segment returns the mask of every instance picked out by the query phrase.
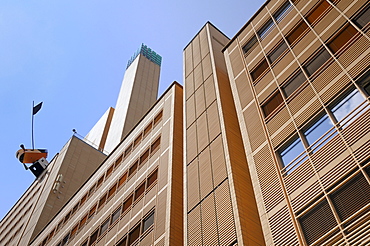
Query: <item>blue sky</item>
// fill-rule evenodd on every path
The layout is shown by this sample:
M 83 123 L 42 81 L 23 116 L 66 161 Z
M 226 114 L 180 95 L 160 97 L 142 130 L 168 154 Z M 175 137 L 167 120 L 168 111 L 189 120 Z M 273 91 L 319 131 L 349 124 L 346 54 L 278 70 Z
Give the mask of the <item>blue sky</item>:
M 1 105 L 0 137 L 1 141 L 0 146 L 3 153 L 0 162 L 1 167 L 0 190 L 0 220 L 34 180 L 32 173 L 25 170 L 15 157 L 15 153 L 19 148 L 19 144 L 23 143 L 27 147 L 31 147 L 31 119 L 32 101 L 45 103 L 35 118 L 35 147 L 49 149 L 49 161 L 59 151 L 72 135 L 72 129 L 76 128 L 78 133 L 85 136 L 110 105 L 114 107 L 128 60 L 143 42 L 163 57 L 161 71 L 159 95 L 175 80 L 182 84 L 183 49 L 205 23 L 210 21 L 228 36 L 232 38 L 264 2 L 263 0 L 221 1 L 190 0 L 186 1 L 118 1 L 114 0 L 100 1 L 93 0 L 69 1 L 47 1 L 43 0 L 35 1 L 3 0 L 0 3 L 0 98 Z

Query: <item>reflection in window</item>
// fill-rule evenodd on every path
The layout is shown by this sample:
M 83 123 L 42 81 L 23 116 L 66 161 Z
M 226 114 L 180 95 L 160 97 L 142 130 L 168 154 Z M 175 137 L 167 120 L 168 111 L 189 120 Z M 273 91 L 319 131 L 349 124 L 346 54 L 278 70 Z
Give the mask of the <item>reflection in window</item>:
M 291 8 L 292 6 L 290 2 L 288 1 L 284 4 L 280 7 L 280 8 L 273 16 L 277 23 L 281 21 L 289 12 L 292 8 Z
M 327 50 L 323 50 L 315 56 L 309 63 L 304 66 L 309 76 L 310 76 L 316 72 L 327 60 L 331 57 Z
M 262 27 L 257 33 L 258 35 L 261 39 L 261 40 L 263 39 L 270 33 L 274 26 L 274 21 L 273 23 L 272 19 L 269 19 Z
M 306 78 L 302 72 L 301 71 L 298 73 L 286 83 L 285 84 L 283 87 L 283 91 L 284 91 L 286 97 L 288 97 L 301 85 L 306 81 Z
M 318 120 L 304 132 L 304 134 L 309 145 L 311 145 L 333 127 L 333 124 L 328 116 L 326 114 Z M 325 143 L 330 140 L 331 137 L 327 139 L 326 138 Z M 315 152 L 315 150 L 311 150 L 314 152 Z
M 268 64 L 266 60 L 267 59 L 263 59 L 263 60 L 251 73 L 251 74 L 253 81 L 254 81 L 268 69 Z
M 305 150 L 303 145 L 299 137 L 297 136 L 296 135 L 296 139 L 292 142 L 286 146 L 281 150 L 279 152 L 283 166 L 285 167 L 290 163 L 301 153 Z M 287 172 L 289 173 L 294 169 L 292 169 Z
M 251 52 L 257 44 L 257 40 L 256 36 L 253 36 L 253 38 L 245 44 L 242 48 L 242 49 L 245 55 L 246 54 L 247 54 Z
M 287 48 L 287 46 L 285 42 L 284 41 L 276 47 L 268 56 L 269 59 L 272 64 Z
M 369 6 L 363 10 L 354 20 L 354 21 L 359 28 L 362 28 L 368 24 L 370 20 L 370 6 Z
M 360 94 L 358 90 L 355 89 L 351 92 L 332 108 L 332 112 L 338 122 L 340 121 L 352 111 L 359 105 L 363 102 L 364 99 Z M 345 126 L 347 124 L 348 124 L 354 120 L 354 117 L 350 122 L 346 122 Z M 360 116 L 356 114 L 356 117 Z
M 289 44 L 292 44 L 305 32 L 308 27 L 306 23 L 302 21 L 298 24 L 286 37 Z
M 142 232 L 145 232 L 152 224 L 153 226 L 154 220 L 154 212 L 152 213 L 147 217 L 144 219 L 143 224 Z

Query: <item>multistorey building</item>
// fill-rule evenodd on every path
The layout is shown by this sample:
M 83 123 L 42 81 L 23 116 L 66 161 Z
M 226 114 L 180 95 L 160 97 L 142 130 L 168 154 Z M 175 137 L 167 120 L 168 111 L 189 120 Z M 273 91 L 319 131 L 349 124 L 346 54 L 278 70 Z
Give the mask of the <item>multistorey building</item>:
M 221 49 L 230 41 L 227 37 L 211 24 L 207 23 L 187 46 L 184 50 L 184 74 L 185 78 L 184 107 L 185 116 L 184 125 L 184 185 L 185 189 L 184 204 L 186 216 L 184 218 L 184 238 L 186 245 L 263 245 L 263 236 L 257 210 L 253 189 L 247 164 L 230 86 L 227 74 L 225 61 Z
M 30 245 L 85 245 L 182 245 L 182 220 L 183 214 L 182 191 L 182 87 L 175 82 L 169 88 L 144 116 L 135 127 L 101 164 L 94 173 L 81 187 L 68 202 L 48 224 L 30 241 Z
M 368 0 L 322 0 L 300 1 L 272 0 L 266 2 L 262 7 L 224 48 L 224 52 L 240 125 L 249 169 L 251 174 L 266 245 L 366 245 L 370 243 L 369 233 L 370 229 L 370 168 L 369 164 L 370 150 L 369 66 L 370 52 L 369 25 L 370 12 Z

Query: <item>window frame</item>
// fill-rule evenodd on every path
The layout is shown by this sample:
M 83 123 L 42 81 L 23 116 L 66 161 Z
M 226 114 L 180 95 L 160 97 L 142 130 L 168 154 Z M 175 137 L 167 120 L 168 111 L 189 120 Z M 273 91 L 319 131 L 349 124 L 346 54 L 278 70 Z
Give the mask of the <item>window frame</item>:
M 275 90 L 264 102 L 262 102 L 261 107 L 262 110 L 265 118 L 269 117 L 276 109 L 280 107 L 280 106 L 284 101 L 284 100 L 279 90 Z M 266 107 L 276 98 L 280 98 L 280 102 L 272 109 Z
M 242 46 L 242 50 L 245 56 L 252 52 L 254 48 L 258 45 L 258 40 L 256 36 L 254 34 L 253 37 Z

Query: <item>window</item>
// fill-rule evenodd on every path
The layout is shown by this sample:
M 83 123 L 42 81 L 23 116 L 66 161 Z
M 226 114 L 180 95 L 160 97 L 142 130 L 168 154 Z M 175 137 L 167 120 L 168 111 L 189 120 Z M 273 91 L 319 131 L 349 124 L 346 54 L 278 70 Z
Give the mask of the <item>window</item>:
M 135 240 L 139 238 L 140 234 L 140 224 L 138 225 L 129 233 L 129 237 L 128 244 L 131 245 Z
M 111 216 L 111 220 L 110 224 L 112 224 L 116 221 L 117 221 L 120 215 L 121 210 L 121 206 L 119 207 L 113 212 Z
M 96 208 L 97 207 L 96 204 L 90 209 L 88 218 L 90 218 L 95 214 Z
M 133 163 L 129 169 L 129 176 L 130 176 L 136 172 L 138 166 L 138 162 L 137 160 L 134 164 Z
M 108 177 L 112 172 L 114 168 L 114 167 L 113 163 L 108 169 L 106 173 L 106 177 Z
M 85 224 L 87 220 L 88 214 L 86 214 L 81 220 L 79 224 L 79 228 L 82 228 Z
M 370 5 L 369 5 L 362 11 L 360 13 L 354 20 L 354 21 L 359 28 L 363 28 L 364 27 L 369 23 L 370 19 Z
M 288 1 L 286 2 L 277 10 L 273 16 L 277 23 L 281 21 L 289 12 L 290 11 L 292 6 L 290 2 Z
M 68 222 L 66 221 L 70 218 L 71 212 L 70 212 L 65 216 L 64 221 L 64 222 Z
M 316 6 L 307 16 L 306 18 L 309 23 L 312 24 L 317 20 L 318 20 L 321 15 L 327 10 L 330 5 L 329 3 L 324 0 Z
M 257 45 L 257 40 L 256 36 L 253 36 L 252 39 L 247 42 L 242 48 L 242 49 L 245 55 L 246 53 L 246 55 L 249 54 Z
M 297 25 L 287 36 L 286 38 L 289 44 L 293 44 L 306 30 L 308 27 L 306 23 L 302 21 L 302 22 Z
M 273 23 L 272 19 L 269 19 L 260 29 L 257 33 L 258 35 L 261 39 L 262 40 L 270 33 L 274 26 L 274 21 Z
M 115 246 L 126 246 L 127 242 L 127 237 L 125 236 L 124 238 L 120 240 L 120 242 Z
M 354 36 L 359 32 L 352 26 L 353 25 L 347 24 L 345 28 L 338 33 L 335 38 L 331 40 L 328 44 L 329 47 L 332 52 L 335 53 L 342 47 Z
M 158 171 L 159 170 L 155 170 L 147 179 L 147 187 L 151 186 L 157 179 Z
M 135 199 L 134 197 L 135 202 L 138 198 L 140 198 L 143 193 L 144 193 L 145 189 L 145 182 L 142 184 L 137 188 L 136 187 L 135 194 Z
M 352 111 L 360 104 L 362 103 L 364 99 L 363 98 L 360 94 L 358 90 L 354 89 L 353 89 L 341 100 L 332 108 L 332 112 L 338 122 L 340 121 Z M 344 126 L 349 123 L 351 122 L 347 122 Z M 353 122 L 354 118 L 350 120 Z M 360 115 L 356 115 L 357 118 Z
M 104 179 L 104 173 L 99 179 L 97 182 L 97 187 L 98 187 L 103 183 Z
M 123 213 L 130 208 L 131 204 L 132 204 L 133 196 L 134 195 L 130 195 L 123 204 L 122 210 L 122 214 Z
M 82 246 L 87 246 L 88 244 L 88 240 L 87 240 L 80 245 Z
M 127 147 L 124 153 L 125 158 L 126 157 L 130 154 L 132 149 L 132 145 L 131 145 Z
M 152 128 L 152 121 L 144 130 L 144 134 L 143 132 L 144 136 L 144 137 L 148 135 Z
M 119 188 L 123 185 L 127 178 L 127 172 L 125 172 L 120 178 L 118 182 L 118 186 Z
M 101 235 L 108 229 L 109 223 L 109 219 L 108 219 L 104 221 L 100 227 L 100 231 L 99 235 Z
M 138 135 L 134 141 L 134 148 L 135 148 L 140 144 L 142 137 L 142 133 L 139 134 L 141 135 Z
M 160 137 L 156 139 L 154 143 L 152 143 L 151 148 L 151 154 L 152 154 L 158 150 L 160 146 L 161 137 L 160 139 Z
M 111 198 L 115 193 L 117 187 L 117 183 L 109 189 L 108 194 L 107 200 Z
M 158 122 L 162 120 L 163 112 L 164 111 L 161 111 L 155 116 L 154 121 L 154 125 L 155 127 L 158 123 Z
M 147 161 L 147 160 L 149 156 L 149 149 L 147 149 L 140 157 L 140 165 Z
M 267 59 L 263 59 L 263 61 L 255 68 L 254 69 L 251 73 L 252 78 L 253 80 L 254 81 L 267 70 L 268 66 L 268 64 L 266 60 Z
M 154 224 L 154 212 L 151 213 L 151 214 L 144 219 L 143 224 L 142 232 L 145 232 L 150 226 Z
M 328 203 L 327 200 L 324 200 L 312 208 L 309 212 L 302 216 L 299 220 L 303 233 L 307 242 L 307 244 L 311 244 L 321 237 L 337 225 L 336 221 Z
M 80 205 L 81 207 L 85 202 L 87 198 L 87 194 L 86 194 L 81 198 Z
M 279 149 L 279 153 L 283 166 L 284 167 L 285 167 L 293 161 L 300 153 L 304 152 L 305 149 L 302 143 L 300 138 L 297 136 L 295 136 L 291 142 L 286 145 L 280 150 Z M 291 169 L 286 171 L 289 173 L 293 171 L 295 169 Z
M 73 237 L 76 233 L 78 229 L 78 223 L 71 231 L 71 237 Z
M 287 46 L 285 42 L 284 41 L 280 43 L 268 56 L 269 59 L 272 64 L 278 57 L 279 58 L 282 53 L 287 49 Z
M 279 91 L 278 91 L 262 105 L 262 109 L 264 113 L 265 117 L 266 117 L 278 107 L 283 101 L 282 97 Z
M 286 82 L 282 87 L 286 97 L 288 97 L 301 85 L 306 81 L 306 77 L 304 75 L 300 70 L 299 72 Z
M 107 196 L 107 194 L 103 194 L 105 195 L 99 200 L 98 209 L 100 209 L 105 203 Z
M 73 215 L 78 209 L 79 204 L 78 203 L 73 207 L 72 212 Z
M 367 95 L 368 96 L 370 96 L 370 70 L 368 71 L 357 80 L 356 82 L 364 91 Z
M 311 145 L 328 131 L 329 131 L 329 129 L 333 127 L 333 124 L 329 118 L 328 115 L 325 114 L 325 115 L 321 117 L 308 128 L 304 133 L 304 135 L 309 145 Z M 325 142 L 329 141 L 331 137 L 330 138 L 325 140 Z M 315 150 L 311 150 L 314 152 L 315 152 Z M 323 144 L 322 142 L 320 145 Z
M 330 55 L 327 51 L 328 50 L 322 50 L 307 64 L 304 67 L 308 74 L 310 76 L 316 72 L 331 56 Z
M 66 236 L 63 238 L 61 246 L 62 245 L 63 246 L 67 244 L 70 236 L 70 235 L 69 231 Z
M 94 192 L 95 190 L 95 183 L 90 189 L 88 193 L 89 198 Z
M 98 228 L 97 230 L 93 232 L 94 233 L 90 236 L 89 245 L 89 246 L 93 244 L 97 240 L 98 234 Z
M 363 175 L 360 173 L 353 178 L 344 185 L 334 192 L 330 197 L 339 216 L 342 221 L 343 221 L 370 203 L 370 186 Z
M 123 155 L 122 153 L 117 159 L 115 162 L 114 167 L 115 168 L 116 168 L 122 163 Z

